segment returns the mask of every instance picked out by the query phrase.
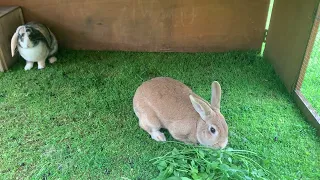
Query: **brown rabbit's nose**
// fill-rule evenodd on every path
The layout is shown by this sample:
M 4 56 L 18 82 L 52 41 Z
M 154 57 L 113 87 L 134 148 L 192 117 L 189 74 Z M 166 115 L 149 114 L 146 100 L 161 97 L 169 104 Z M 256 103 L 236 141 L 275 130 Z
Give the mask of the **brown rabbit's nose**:
M 216 144 L 214 145 L 210 148 L 217 149 L 224 149 L 226 147 L 220 144 Z
M 227 139 L 224 141 L 219 143 L 219 147 L 222 149 L 226 147 L 228 143 L 228 139 Z

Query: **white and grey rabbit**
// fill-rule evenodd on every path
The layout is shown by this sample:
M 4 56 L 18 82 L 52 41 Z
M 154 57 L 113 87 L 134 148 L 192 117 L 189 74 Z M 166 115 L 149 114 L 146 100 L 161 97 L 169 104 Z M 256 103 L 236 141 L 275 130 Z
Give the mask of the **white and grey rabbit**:
M 38 69 L 42 69 L 45 68 L 45 62 L 48 58 L 50 63 L 54 63 L 57 59 L 54 55 L 58 50 L 58 44 L 56 38 L 49 28 L 41 23 L 33 22 L 29 22 L 29 23 L 19 26 L 13 36 L 11 40 L 11 50 L 13 57 L 18 49 L 19 54 L 26 60 L 26 64 L 24 68 L 26 70 L 30 70 L 33 66 L 34 62 L 38 62 Z

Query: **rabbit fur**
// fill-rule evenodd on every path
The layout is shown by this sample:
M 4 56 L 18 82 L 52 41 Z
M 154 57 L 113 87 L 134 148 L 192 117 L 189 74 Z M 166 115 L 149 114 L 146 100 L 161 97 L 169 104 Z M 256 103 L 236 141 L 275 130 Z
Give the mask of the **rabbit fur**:
M 139 126 L 151 135 L 152 139 L 159 141 L 166 141 L 164 134 L 159 130 L 162 128 L 167 129 L 174 139 L 187 143 L 200 144 L 213 148 L 225 148 L 228 142 L 228 127 L 224 117 L 220 112 L 221 89 L 220 84 L 215 80 L 212 85 L 211 105 L 206 101 L 196 94 L 188 87 L 182 83 L 174 79 L 167 77 L 156 77 L 141 84 L 137 89 L 133 98 L 133 108 L 135 113 L 139 120 Z
M 11 39 L 11 48 L 12 56 L 14 56 L 17 50 L 21 56 L 26 60 L 26 65 L 24 69 L 29 71 L 33 66 L 34 62 L 38 62 L 38 69 L 42 69 L 45 68 L 45 62 L 48 58 L 50 63 L 53 63 L 58 59 L 54 56 L 58 49 L 58 44 L 55 36 L 48 27 L 42 24 L 35 22 L 29 22 L 29 23 L 19 26 Z

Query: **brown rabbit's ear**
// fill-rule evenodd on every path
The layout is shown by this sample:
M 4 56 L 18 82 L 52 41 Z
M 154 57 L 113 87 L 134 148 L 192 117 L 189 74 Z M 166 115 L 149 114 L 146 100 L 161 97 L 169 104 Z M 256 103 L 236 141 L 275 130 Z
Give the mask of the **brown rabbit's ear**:
M 12 57 L 14 56 L 15 52 L 18 42 L 18 35 L 21 28 L 25 26 L 19 26 L 14 34 L 11 39 L 11 49 Z
M 210 106 L 207 103 L 200 99 L 196 97 L 191 94 L 190 93 L 189 97 L 192 104 L 194 108 L 199 114 L 204 121 L 208 115 L 209 116 L 212 110 Z
M 211 102 L 211 106 L 214 108 L 220 109 L 221 93 L 221 88 L 220 84 L 216 81 L 215 80 L 212 84 L 212 89 Z

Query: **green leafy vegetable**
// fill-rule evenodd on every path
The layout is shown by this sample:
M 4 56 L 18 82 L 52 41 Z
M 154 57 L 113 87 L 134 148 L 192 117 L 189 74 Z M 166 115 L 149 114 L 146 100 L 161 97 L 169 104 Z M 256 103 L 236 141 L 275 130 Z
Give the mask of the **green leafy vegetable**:
M 204 180 L 227 179 L 244 179 L 248 180 L 255 179 L 261 180 L 268 179 L 269 174 L 275 176 L 269 172 L 260 165 L 263 161 L 263 159 L 253 152 L 244 150 L 235 150 L 231 148 L 217 150 L 201 146 L 194 146 L 181 144 L 181 149 L 174 148 L 172 151 L 163 156 L 152 159 L 153 164 L 157 166 L 159 170 L 159 175 L 153 180 Z

